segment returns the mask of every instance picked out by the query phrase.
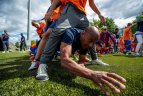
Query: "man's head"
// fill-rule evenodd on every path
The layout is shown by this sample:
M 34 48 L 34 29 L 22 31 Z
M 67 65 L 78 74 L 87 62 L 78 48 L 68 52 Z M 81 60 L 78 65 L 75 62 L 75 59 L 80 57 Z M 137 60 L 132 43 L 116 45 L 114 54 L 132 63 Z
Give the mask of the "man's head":
M 35 20 L 32 21 L 32 26 L 36 27 L 37 28 L 41 27 L 40 26 L 38 22 L 37 24 Z
M 23 36 L 23 33 L 21 33 L 21 36 Z
M 128 23 L 127 26 L 128 27 L 132 26 L 132 23 Z
M 7 34 L 7 30 L 4 30 L 4 34 Z
M 107 31 L 107 27 L 105 26 L 102 27 L 102 32 L 106 33 Z
M 116 27 L 115 32 L 119 32 L 119 28 L 117 28 Z
M 4 33 L 8 32 L 6 31 L 8 30 L 4 30 Z
M 81 47 L 85 49 L 88 48 L 92 47 L 98 40 L 100 35 L 98 29 L 95 27 L 89 27 L 85 29 L 80 35 L 80 37 Z

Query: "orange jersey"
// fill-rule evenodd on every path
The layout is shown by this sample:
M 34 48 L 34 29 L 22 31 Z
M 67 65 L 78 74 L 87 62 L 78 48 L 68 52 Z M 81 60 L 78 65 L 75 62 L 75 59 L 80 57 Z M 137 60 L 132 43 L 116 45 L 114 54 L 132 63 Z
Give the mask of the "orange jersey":
M 131 40 L 132 34 L 132 30 L 128 28 L 125 28 L 123 37 L 125 41 L 126 40 Z
M 119 42 L 120 45 L 124 45 L 124 40 L 125 39 L 121 38 L 120 37 Z
M 41 37 L 41 35 L 45 32 L 43 31 L 46 25 L 45 23 L 39 23 L 40 27 L 39 28 L 38 27 L 36 31 L 39 36 Z
M 51 20 L 54 21 L 59 18 L 59 17 L 64 6 L 62 5 L 59 6 L 59 7 L 54 10 L 54 12 L 51 17 Z
M 87 0 L 59 0 L 64 4 L 65 4 L 69 2 L 70 2 L 75 5 L 78 9 L 86 14 L 85 8 Z

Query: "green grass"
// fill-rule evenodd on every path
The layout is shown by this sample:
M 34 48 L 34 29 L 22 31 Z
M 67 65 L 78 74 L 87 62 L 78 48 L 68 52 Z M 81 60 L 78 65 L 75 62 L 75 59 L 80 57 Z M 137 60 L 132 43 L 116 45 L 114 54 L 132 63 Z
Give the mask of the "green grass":
M 29 57 L 25 54 L 16 52 L 18 53 L 6 53 L 4 54 L 0 53 L 0 96 L 103 96 L 103 95 L 97 87 L 90 81 L 86 79 L 76 76 L 73 75 L 69 73 L 65 70 L 60 67 L 60 65 L 59 61 L 54 61 L 53 64 L 49 65 L 48 71 L 50 79 L 49 81 L 43 82 L 42 82 L 35 80 L 35 77 L 36 71 L 32 72 L 28 72 L 27 70 L 30 65 Z M 142 76 L 143 70 L 143 57 L 135 57 L 129 56 L 131 57 L 125 57 L 124 55 L 120 54 L 114 54 L 112 55 L 107 55 L 103 57 L 102 58 L 103 61 L 109 63 L 111 67 L 105 67 L 94 65 L 88 65 L 87 67 L 94 70 L 101 70 L 105 71 L 114 72 L 126 78 L 127 82 L 126 84 L 127 88 L 126 90 L 121 93 L 121 96 L 143 96 L 143 74 Z M 112 94 L 112 96 L 117 96 L 114 94 Z

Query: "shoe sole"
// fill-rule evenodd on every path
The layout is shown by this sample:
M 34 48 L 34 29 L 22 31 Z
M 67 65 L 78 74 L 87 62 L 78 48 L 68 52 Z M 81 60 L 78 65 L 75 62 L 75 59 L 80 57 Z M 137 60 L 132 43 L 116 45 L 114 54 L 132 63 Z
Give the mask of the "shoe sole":
M 49 79 L 42 80 L 40 79 L 36 79 L 39 81 L 48 81 Z
M 28 71 L 33 71 L 37 69 L 38 68 L 34 68 L 32 69 L 28 69 Z
M 42 76 L 40 77 L 36 77 L 37 80 L 42 81 L 48 81 L 50 79 L 45 77 L 46 76 Z M 45 80 L 45 78 L 46 78 L 46 79 Z

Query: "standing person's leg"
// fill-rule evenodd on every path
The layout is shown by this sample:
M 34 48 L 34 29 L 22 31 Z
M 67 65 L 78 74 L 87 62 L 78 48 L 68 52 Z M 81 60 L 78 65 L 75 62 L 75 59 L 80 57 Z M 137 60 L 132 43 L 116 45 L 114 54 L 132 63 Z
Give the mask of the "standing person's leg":
M 26 42 L 24 42 L 23 46 L 23 50 L 26 51 Z
M 6 48 L 7 53 L 9 50 L 9 45 L 8 41 L 5 42 Z
M 125 42 L 125 47 L 126 51 L 125 54 L 128 55 L 131 49 L 131 44 L 130 40 L 124 40 Z
M 23 42 L 21 48 L 22 46 L 22 50 L 21 51 L 25 50 L 24 49 L 24 45 Z
M 125 49 L 127 53 L 128 50 L 128 40 L 124 40 L 125 44 Z
M 46 32 L 42 35 L 42 39 L 40 41 L 38 45 L 38 48 L 36 53 L 35 58 L 32 62 L 32 63 L 28 70 L 31 71 L 37 69 L 37 68 L 39 65 L 39 60 L 44 48 L 48 38 L 49 38 L 50 33 L 53 31 L 53 28 L 50 28 L 46 31 L 48 32 Z
M 141 55 L 139 54 L 139 50 L 141 47 L 141 46 L 143 43 L 142 35 L 136 35 L 137 41 L 138 42 L 136 48 L 136 50 L 135 51 L 137 56 Z
M 93 64 L 97 64 L 103 66 L 109 66 L 109 64 L 105 63 L 98 59 L 97 52 L 96 53 L 96 48 L 95 43 L 92 47 L 92 48 L 89 49 L 92 60 L 91 63 Z M 83 54 L 81 51 L 80 53 L 79 60 L 80 62 L 87 61 L 88 60 L 84 54 L 84 51 Z
M 109 64 L 105 63 L 98 59 L 97 53 L 96 50 L 96 46 L 95 43 L 91 49 L 90 47 L 90 52 L 92 60 L 91 64 L 92 63 L 93 64 L 97 64 L 103 66 L 109 66 Z
M 130 53 L 131 49 L 131 41 L 129 39 L 128 41 L 127 45 L 128 43 L 127 49 Z
M 9 47 L 10 49 L 9 44 L 9 40 L 7 43 L 8 48 L 7 50 L 9 53 Z
M 42 38 L 39 44 L 35 58 L 36 60 L 40 60 L 39 59 L 41 55 L 47 40 L 49 36 L 48 32 L 49 34 L 50 31 L 50 34 L 53 30 L 54 29 L 50 28 L 47 30 L 49 31 L 45 33 L 45 34 Z
M 22 51 L 22 43 L 20 43 L 20 51 Z
M 98 59 L 98 57 L 96 51 L 96 47 L 95 43 L 91 49 L 90 47 L 90 53 L 92 60 L 94 60 Z
M 5 53 L 6 49 L 6 45 L 4 40 L 3 43 L 3 50 L 4 48 L 3 53 Z
M 118 52 L 117 51 L 118 46 L 117 48 L 118 43 L 118 39 L 116 37 L 116 45 L 114 45 L 113 49 L 114 47 L 114 52 Z

